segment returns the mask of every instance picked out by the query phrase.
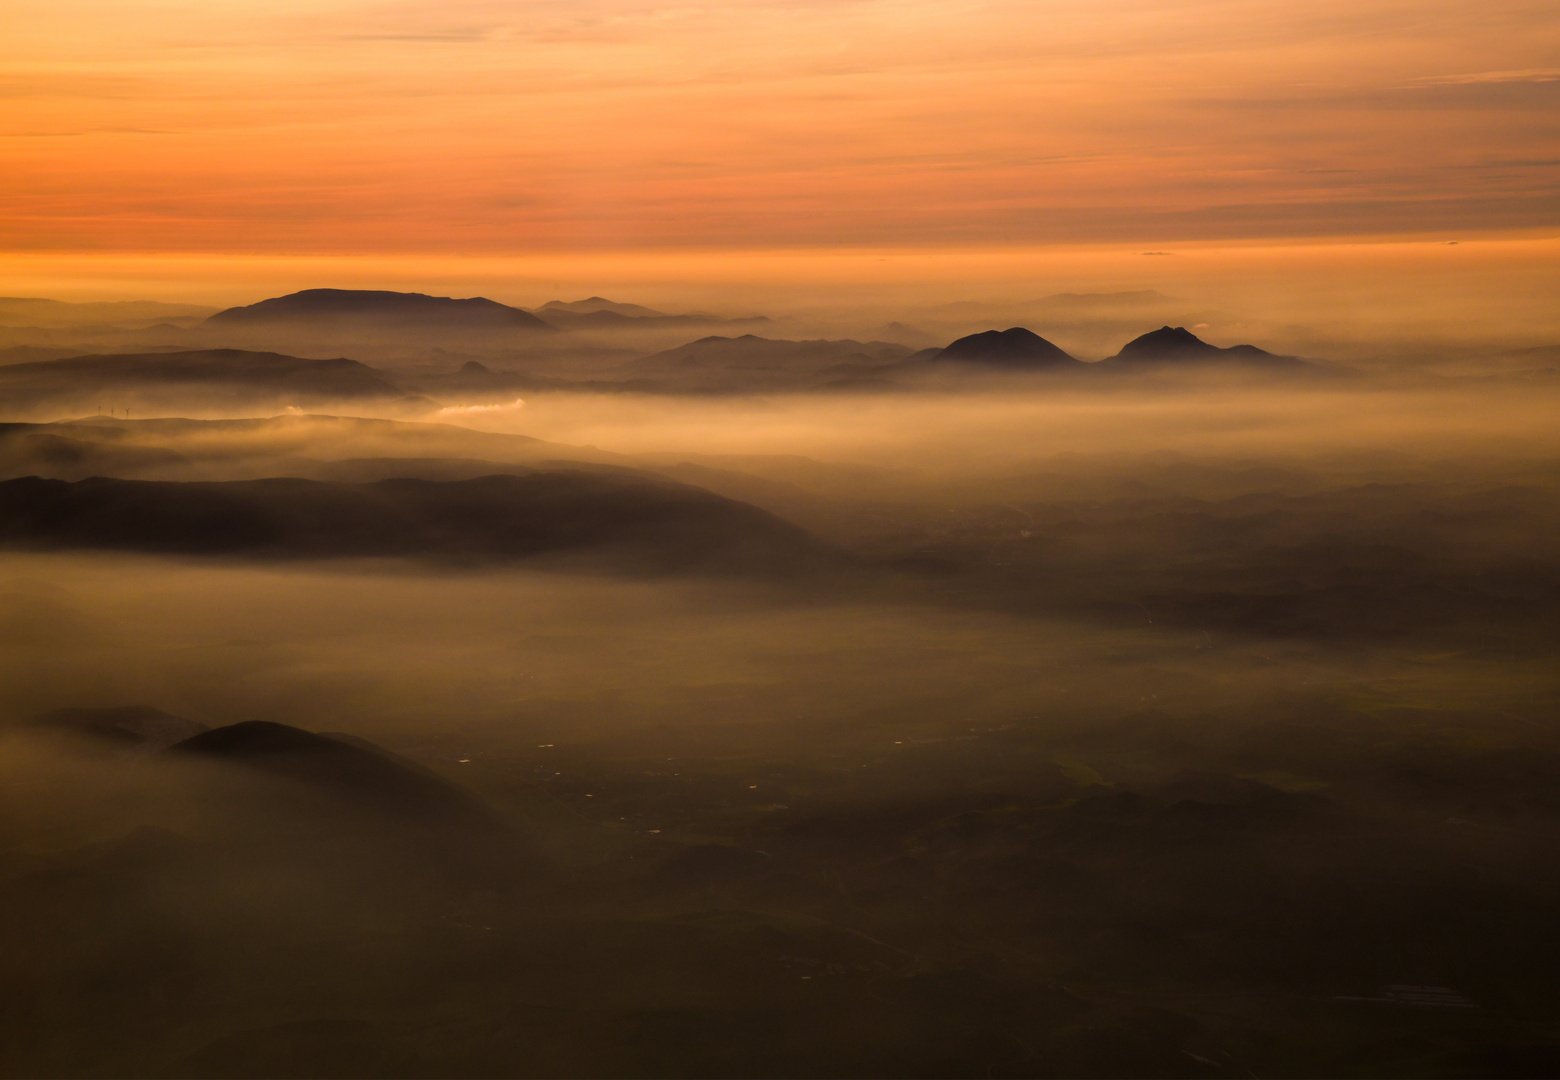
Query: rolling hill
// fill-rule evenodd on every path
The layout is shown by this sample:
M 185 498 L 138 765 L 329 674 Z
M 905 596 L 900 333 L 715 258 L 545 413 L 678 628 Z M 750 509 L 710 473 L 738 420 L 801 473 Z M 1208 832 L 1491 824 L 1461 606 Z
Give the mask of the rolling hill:
M 836 553 L 802 530 L 766 512 L 695 487 L 623 470 L 554 469 L 453 481 L 390 479 L 367 483 L 324 482 L 292 478 L 204 482 L 143 481 L 94 478 L 73 482 L 28 477 L 0 482 L 0 546 L 32 550 L 89 549 L 254 559 L 409 558 L 467 565 L 492 565 L 548 556 L 637 571 L 793 572 L 830 563 Z

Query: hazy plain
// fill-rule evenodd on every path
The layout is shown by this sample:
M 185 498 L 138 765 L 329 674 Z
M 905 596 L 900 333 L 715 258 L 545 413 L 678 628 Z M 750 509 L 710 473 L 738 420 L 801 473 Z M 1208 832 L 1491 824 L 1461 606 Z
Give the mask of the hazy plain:
M 122 397 L 75 412 L 48 396 L 52 359 L 28 353 L 0 438 L 8 513 L 0 564 L 5 1043 L 7 1075 L 1547 1075 L 1560 1058 L 1555 995 L 1560 683 L 1560 467 L 1553 358 L 1537 337 L 1415 350 L 1401 333 L 1370 358 L 1319 356 L 1301 373 L 1197 365 L 1115 375 L 1101 358 L 1171 313 L 1162 298 L 1069 301 L 1079 373 L 924 370 L 833 389 L 806 383 L 816 368 L 721 366 L 698 391 L 639 383 L 646 357 L 701 336 L 683 324 L 560 331 L 541 344 L 478 333 L 432 345 L 400 335 L 221 340 L 209 329 L 103 331 L 96 376 Z M 288 345 L 298 357 L 355 359 L 390 391 L 332 390 L 268 360 L 234 384 L 220 357 L 173 380 L 111 358 L 177 353 L 175 338 L 198 350 Z M 714 337 L 879 342 L 864 314 L 852 326 L 706 327 Z M 952 336 L 903 324 L 892 363 Z M 67 320 L 53 346 L 67 351 L 91 335 Z M 982 309 L 957 330 L 1006 327 Z M 333 737 L 303 742 L 255 721 Z

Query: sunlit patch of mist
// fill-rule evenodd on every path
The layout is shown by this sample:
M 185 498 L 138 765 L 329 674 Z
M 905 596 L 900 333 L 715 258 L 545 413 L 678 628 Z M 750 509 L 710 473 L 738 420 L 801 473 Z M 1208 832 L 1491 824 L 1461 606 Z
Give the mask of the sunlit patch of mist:
M 517 411 L 525 407 L 525 401 L 521 398 L 517 398 L 510 402 L 486 404 L 476 404 L 457 406 L 447 406 L 440 409 L 433 415 L 437 416 L 450 416 L 507 413 Z
M 597 447 L 619 453 L 803 454 L 824 460 L 948 471 L 1006 467 L 1061 453 L 1311 454 L 1336 449 L 1433 449 L 1451 454 L 1498 441 L 1520 441 L 1553 453 L 1553 395 L 1533 386 L 1463 385 L 1389 390 L 1345 383 L 1322 386 L 1248 386 L 1209 379 L 1167 385 L 1154 384 L 1087 389 L 1056 387 L 950 395 L 778 395 L 746 397 L 682 398 L 629 395 L 550 394 L 535 398 L 525 412 L 494 410 L 445 417 L 480 431 L 521 434 L 559 443 Z

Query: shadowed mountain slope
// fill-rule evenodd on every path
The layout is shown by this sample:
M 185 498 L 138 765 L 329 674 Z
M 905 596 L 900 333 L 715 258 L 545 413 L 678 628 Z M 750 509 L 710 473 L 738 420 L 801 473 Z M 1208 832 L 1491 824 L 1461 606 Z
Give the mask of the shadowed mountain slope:
M 1068 368 L 1076 367 L 1079 361 L 1045 339 L 1022 327 L 1014 327 L 1004 331 L 988 331 L 967 336 L 956 340 L 935 356 L 935 360 L 977 364 L 1018 370 Z
M 219 312 L 205 321 L 207 327 L 242 329 L 287 324 L 330 327 L 335 325 L 371 323 L 387 327 L 419 328 L 448 326 L 476 329 L 508 329 L 551 331 L 553 327 L 529 312 L 480 297 L 463 299 L 386 291 L 310 289 Z
M 452 482 L 398 479 L 359 484 L 290 479 L 188 483 L 91 478 L 73 483 L 29 477 L 0 483 L 0 545 L 22 548 L 108 549 L 170 554 L 265 558 L 406 557 L 474 563 L 510 562 L 540 555 L 583 554 L 617 567 L 636 570 L 793 571 L 829 561 L 833 553 L 802 530 L 756 508 L 694 487 L 627 472 L 540 471 L 522 476 L 492 476 Z
M 491 815 L 467 792 L 416 764 L 399 758 L 373 744 L 345 736 L 317 734 L 276 722 L 249 721 L 200 732 L 168 747 L 171 754 L 238 765 L 315 787 L 392 814 L 431 820 L 489 822 Z

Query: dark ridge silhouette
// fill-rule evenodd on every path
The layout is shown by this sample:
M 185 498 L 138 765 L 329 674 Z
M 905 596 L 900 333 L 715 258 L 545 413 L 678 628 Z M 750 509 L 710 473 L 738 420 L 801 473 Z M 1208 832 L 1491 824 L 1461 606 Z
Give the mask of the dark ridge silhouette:
M 348 735 L 318 734 L 273 721 L 248 721 L 206 731 L 167 748 L 167 759 L 227 767 L 249 774 L 250 783 L 230 785 L 233 790 L 212 807 L 215 835 L 306 877 L 333 894 L 359 890 L 358 901 L 379 905 L 405 905 L 444 891 L 515 884 L 538 869 L 522 827 L 505 818 L 472 793 L 416 763 L 365 740 Z
M 594 296 L 583 300 L 568 302 L 554 300 L 544 304 L 540 310 L 546 313 L 563 312 L 568 314 L 589 315 L 604 312 L 628 318 L 660 318 L 669 317 L 668 313 L 635 304 L 615 302 L 599 296 Z
M 639 305 L 615 302 L 598 296 L 572 302 L 550 301 L 537 310 L 551 324 L 561 329 L 608 330 L 690 327 L 717 325 L 754 325 L 771 322 L 765 315 L 727 319 L 707 313 L 670 314 Z
M 269 352 L 256 352 L 234 349 L 84 356 L 0 366 L 0 402 L 18 404 L 34 400 L 67 398 L 88 401 L 95 395 L 207 388 L 228 392 L 283 394 L 316 399 L 402 398 L 407 393 L 385 373 L 348 358 L 309 359 Z
M 565 388 L 571 385 L 566 381 L 535 376 L 523 373 L 495 371 L 478 361 L 468 361 L 455 371 L 446 374 L 424 375 L 416 379 L 417 388 L 432 394 L 459 397 L 471 395 L 483 396 L 503 393 Z
M 399 816 L 428 820 L 467 819 L 487 823 L 492 815 L 472 796 L 454 784 L 365 740 L 316 734 L 284 724 L 266 721 L 248 721 L 204 731 L 171 745 L 169 754 L 209 759 L 242 766 L 305 784 Z
M 1165 326 L 1160 329 L 1143 335 L 1126 344 L 1109 362 L 1143 363 L 1227 361 L 1237 361 L 1289 365 L 1304 363 L 1296 358 L 1273 354 L 1254 346 L 1245 344 L 1222 348 L 1206 343 L 1184 328 Z
M 849 359 L 882 363 L 902 360 L 913 351 L 906 346 L 885 342 L 860 342 L 852 340 L 810 340 L 798 341 L 764 338 L 750 333 L 738 337 L 710 336 L 635 361 L 629 366 L 632 370 L 675 372 L 722 368 L 742 370 L 787 369 L 799 372 L 814 370 Z
M 800 529 L 757 508 L 693 487 L 624 470 L 594 472 L 556 470 L 445 482 L 398 478 L 362 484 L 292 479 L 191 483 L 91 478 L 74 483 L 30 477 L 0 482 L 0 545 L 31 549 L 111 549 L 153 553 L 258 558 L 410 557 L 469 563 L 509 562 L 549 554 L 583 554 L 626 569 L 654 571 L 791 572 L 831 561 L 833 551 Z
M 40 716 L 36 722 L 40 727 L 87 736 L 129 749 L 146 750 L 160 749 L 208 730 L 206 725 L 175 716 L 150 706 L 135 705 L 103 708 L 72 707 L 53 710 Z
M 203 325 L 224 328 L 269 327 L 280 324 L 313 325 L 378 323 L 387 327 L 449 327 L 551 331 L 555 328 L 531 313 L 481 297 L 463 299 L 386 291 L 310 289 L 219 312 L 207 319 Z
M 1052 369 L 1075 367 L 1079 361 L 1045 339 L 1022 327 L 1014 327 L 1004 331 L 988 331 L 960 338 L 935 355 L 934 360 L 960 362 L 1016 370 Z

